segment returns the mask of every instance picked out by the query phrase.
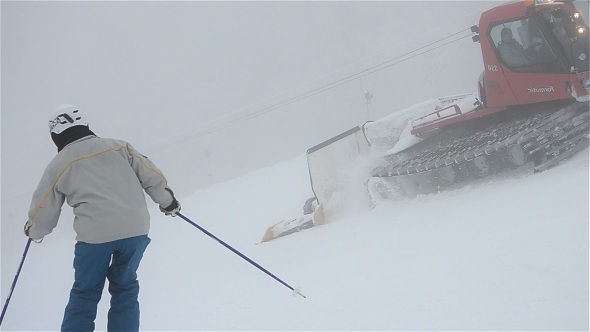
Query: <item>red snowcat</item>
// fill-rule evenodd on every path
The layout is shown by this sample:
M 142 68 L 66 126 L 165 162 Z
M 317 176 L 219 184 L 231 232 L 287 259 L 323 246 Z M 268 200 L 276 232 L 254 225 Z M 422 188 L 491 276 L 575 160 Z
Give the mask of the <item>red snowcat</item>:
M 266 230 L 264 241 L 320 224 L 333 218 L 342 209 L 363 202 L 370 204 L 372 200 L 434 192 L 472 180 L 508 170 L 528 167 L 537 172 L 545 170 L 589 146 L 589 126 L 590 54 L 588 28 L 573 1 L 533 1 L 527 0 L 502 4 L 483 13 L 478 25 L 472 27 L 473 40 L 481 45 L 484 67 L 478 83 L 478 93 L 441 98 L 422 104 L 432 109 L 415 111 L 405 118 L 397 114 L 352 129 L 314 147 L 307 151 L 311 182 L 315 196 L 305 204 L 303 217 L 282 221 Z M 374 158 L 356 158 L 381 150 L 381 158 Z M 356 174 L 368 171 L 362 182 Z M 404 130 L 399 130 L 399 123 L 406 125 Z M 581 9 L 589 11 L 586 2 Z

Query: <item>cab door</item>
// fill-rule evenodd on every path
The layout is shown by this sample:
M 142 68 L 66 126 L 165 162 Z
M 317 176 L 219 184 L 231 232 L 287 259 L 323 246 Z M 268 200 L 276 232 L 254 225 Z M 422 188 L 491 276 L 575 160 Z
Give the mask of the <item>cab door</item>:
M 488 33 L 491 49 L 488 58 L 487 71 L 495 70 L 495 75 L 490 75 L 496 79 L 497 91 L 495 91 L 493 86 L 486 90 L 489 105 L 493 107 L 508 106 L 527 104 L 566 99 L 572 98 L 570 90 L 570 76 L 566 70 L 566 66 L 560 59 L 560 54 L 546 37 L 547 32 L 545 27 L 540 26 L 539 21 L 534 17 L 525 17 L 509 21 L 499 22 L 491 25 Z

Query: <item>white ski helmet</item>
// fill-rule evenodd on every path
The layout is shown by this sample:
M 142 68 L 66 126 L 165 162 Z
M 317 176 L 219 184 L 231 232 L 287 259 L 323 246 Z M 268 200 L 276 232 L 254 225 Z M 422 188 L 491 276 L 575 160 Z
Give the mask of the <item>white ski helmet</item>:
M 89 126 L 86 118 L 80 110 L 76 106 L 68 104 L 64 104 L 59 106 L 55 110 L 55 114 L 51 118 L 48 123 L 51 133 L 60 134 L 65 130 L 71 127 L 79 125 Z

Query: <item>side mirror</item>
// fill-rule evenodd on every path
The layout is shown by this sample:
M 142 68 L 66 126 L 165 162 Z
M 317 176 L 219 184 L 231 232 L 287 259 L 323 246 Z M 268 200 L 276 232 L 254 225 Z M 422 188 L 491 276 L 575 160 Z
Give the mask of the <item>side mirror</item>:
M 479 34 L 479 27 L 477 25 L 473 25 L 470 29 L 471 29 L 471 32 L 477 34 L 471 37 L 474 42 L 479 42 L 480 39 Z

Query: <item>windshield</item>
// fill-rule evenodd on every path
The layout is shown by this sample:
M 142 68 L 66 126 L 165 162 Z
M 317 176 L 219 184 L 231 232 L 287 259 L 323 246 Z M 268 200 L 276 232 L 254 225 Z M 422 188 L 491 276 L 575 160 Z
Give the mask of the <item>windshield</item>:
M 524 18 L 511 21 L 502 22 L 493 26 L 490 31 L 490 36 L 495 45 L 497 54 L 504 65 L 508 67 L 513 71 L 518 72 L 562 73 L 566 71 L 563 65 L 558 61 L 558 57 L 541 31 L 542 30 L 537 22 L 534 18 Z

